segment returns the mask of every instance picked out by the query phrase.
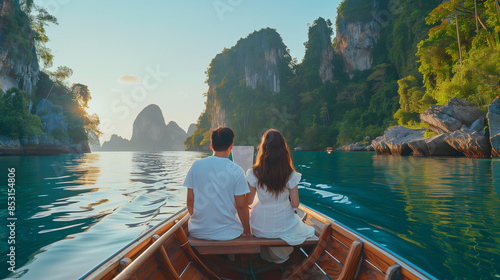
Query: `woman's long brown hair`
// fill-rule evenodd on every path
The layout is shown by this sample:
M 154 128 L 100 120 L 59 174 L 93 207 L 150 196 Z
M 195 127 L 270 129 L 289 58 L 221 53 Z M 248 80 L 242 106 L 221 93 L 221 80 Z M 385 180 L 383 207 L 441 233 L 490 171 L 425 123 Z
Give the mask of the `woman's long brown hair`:
M 258 152 L 256 162 L 253 166 L 253 171 L 258 180 L 258 187 L 265 188 L 276 197 L 285 190 L 288 181 L 293 171 L 295 171 L 288 146 L 284 137 L 278 130 L 270 129 L 263 134 L 260 145 L 258 147 Z

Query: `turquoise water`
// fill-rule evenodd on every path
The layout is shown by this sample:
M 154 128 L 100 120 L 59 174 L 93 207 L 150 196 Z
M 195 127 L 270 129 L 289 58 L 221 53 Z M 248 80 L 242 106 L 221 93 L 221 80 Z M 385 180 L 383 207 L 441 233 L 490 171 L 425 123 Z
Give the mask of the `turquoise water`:
M 367 152 L 356 153 L 340 152 L 329 155 L 325 153 L 295 153 L 294 160 L 304 178 L 300 194 L 302 202 L 324 213 L 395 252 L 439 279 L 500 279 L 500 160 L 459 158 L 425 158 L 382 156 Z
M 195 160 L 201 158 L 203 154 L 191 152 L 137 153 L 97 153 L 81 155 L 65 155 L 50 157 L 0 157 L 0 181 L 7 182 L 7 167 L 15 167 L 17 181 L 16 188 L 17 216 L 16 247 L 16 274 L 11 277 L 30 280 L 41 279 L 61 280 L 76 279 L 146 230 L 184 207 L 186 191 L 182 185 L 188 169 Z M 7 232 L 3 226 L 0 235 L 0 269 L 0 280 L 8 275 L 6 263 L 7 241 Z M 7 205 L 6 186 L 2 183 L 0 204 Z M 0 210 L 0 221 L 6 221 L 7 210 L 3 206 Z
M 303 175 L 300 192 L 302 202 L 354 229 L 417 265 L 439 279 L 500 279 L 500 160 L 456 158 L 424 158 L 377 156 L 373 153 L 346 153 L 300 152 L 293 155 L 296 167 Z M 3 225 L 0 232 L 0 278 L 41 279 L 76 279 L 137 236 L 183 207 L 185 203 L 185 190 L 181 185 L 192 162 L 208 154 L 193 152 L 166 152 L 162 153 L 126 152 L 107 153 L 102 152 L 83 155 L 64 155 L 52 157 L 0 157 L 0 204 L 7 205 L 7 168 L 16 167 L 16 275 L 9 275 L 6 263 L 8 229 Z M 6 225 L 8 212 L 5 206 L 0 208 L 0 219 Z

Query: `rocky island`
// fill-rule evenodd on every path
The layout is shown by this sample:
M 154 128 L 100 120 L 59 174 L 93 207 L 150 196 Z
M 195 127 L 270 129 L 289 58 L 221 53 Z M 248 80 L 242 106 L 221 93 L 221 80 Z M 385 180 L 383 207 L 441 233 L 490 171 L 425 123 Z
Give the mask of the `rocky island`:
M 109 141 L 105 141 L 100 148 L 95 149 L 102 151 L 178 151 L 185 150 L 184 142 L 188 136 L 192 135 L 195 127 L 194 124 L 190 125 L 187 133 L 174 122 L 172 121 L 166 124 L 161 110 L 157 104 L 150 104 L 141 111 L 136 118 L 133 125 L 133 133 L 130 141 L 115 134 L 112 135 Z

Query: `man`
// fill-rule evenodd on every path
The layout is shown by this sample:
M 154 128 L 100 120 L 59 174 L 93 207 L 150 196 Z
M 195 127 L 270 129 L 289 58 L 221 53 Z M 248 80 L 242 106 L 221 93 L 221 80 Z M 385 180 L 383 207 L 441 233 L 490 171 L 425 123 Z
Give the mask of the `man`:
M 245 194 L 249 192 L 243 169 L 228 159 L 233 146 L 234 133 L 230 128 L 222 127 L 211 132 L 211 148 L 213 152 L 212 156 L 194 162 L 185 179 L 184 186 L 188 188 L 187 201 L 187 207 L 190 214 L 189 229 L 190 235 L 195 238 L 211 240 L 231 240 L 242 235 L 250 235 L 249 210 L 246 201 Z

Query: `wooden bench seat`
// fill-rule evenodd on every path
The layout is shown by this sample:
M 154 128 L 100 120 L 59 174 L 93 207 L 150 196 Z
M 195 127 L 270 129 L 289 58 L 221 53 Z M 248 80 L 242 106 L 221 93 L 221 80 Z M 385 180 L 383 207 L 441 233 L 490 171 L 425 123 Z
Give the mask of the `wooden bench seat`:
M 261 246 L 291 246 L 281 239 L 273 239 L 259 238 L 252 236 L 250 237 L 240 237 L 232 240 L 224 241 L 218 241 L 197 239 L 190 237 L 188 239 L 190 246 L 195 248 L 201 255 L 218 254 L 245 254 L 260 253 Z M 306 239 L 306 241 L 298 246 L 309 245 L 316 245 L 320 239 L 316 236 Z

